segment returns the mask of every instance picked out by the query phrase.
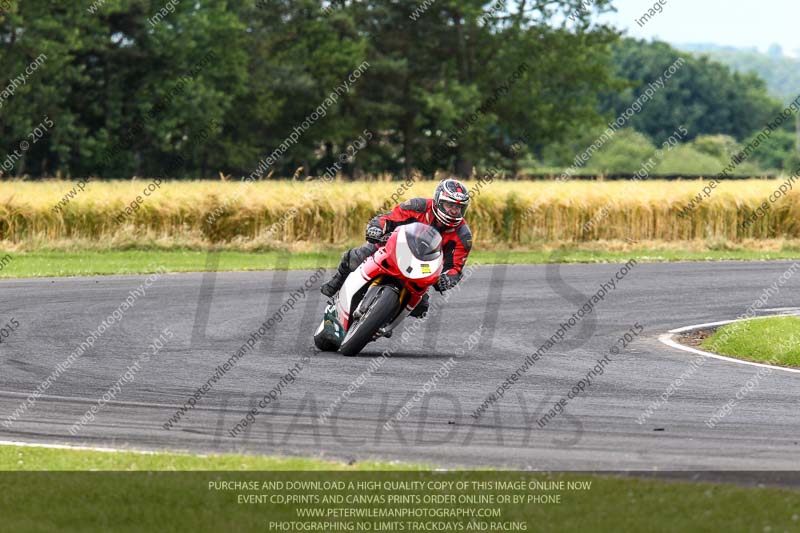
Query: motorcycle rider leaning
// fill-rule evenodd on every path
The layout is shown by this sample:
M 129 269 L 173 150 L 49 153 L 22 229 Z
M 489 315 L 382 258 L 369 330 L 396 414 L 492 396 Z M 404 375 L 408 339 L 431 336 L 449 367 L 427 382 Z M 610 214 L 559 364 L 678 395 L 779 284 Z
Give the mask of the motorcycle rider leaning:
M 322 285 L 321 292 L 328 297 L 334 296 L 339 290 L 349 274 L 383 245 L 396 227 L 415 222 L 421 222 L 432 226 L 439 231 L 442 237 L 443 263 L 442 273 L 433 288 L 442 292 L 455 286 L 461 279 L 463 269 L 472 246 L 472 234 L 463 217 L 470 200 L 467 187 L 456 179 L 445 179 L 440 182 L 436 188 L 432 199 L 420 198 L 411 199 L 395 207 L 390 213 L 376 215 L 368 224 L 366 230 L 366 244 L 345 252 L 335 274 L 328 282 Z M 426 294 L 409 316 L 420 318 L 428 311 L 430 297 Z

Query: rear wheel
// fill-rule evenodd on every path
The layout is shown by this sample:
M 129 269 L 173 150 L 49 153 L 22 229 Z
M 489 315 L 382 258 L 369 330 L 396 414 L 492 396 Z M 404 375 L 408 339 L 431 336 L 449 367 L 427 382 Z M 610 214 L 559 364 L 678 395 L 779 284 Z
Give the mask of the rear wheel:
M 353 356 L 358 354 L 373 338 L 376 332 L 396 316 L 399 306 L 399 295 L 389 287 L 384 287 L 373 303 L 348 332 L 340 347 L 341 353 L 347 356 Z

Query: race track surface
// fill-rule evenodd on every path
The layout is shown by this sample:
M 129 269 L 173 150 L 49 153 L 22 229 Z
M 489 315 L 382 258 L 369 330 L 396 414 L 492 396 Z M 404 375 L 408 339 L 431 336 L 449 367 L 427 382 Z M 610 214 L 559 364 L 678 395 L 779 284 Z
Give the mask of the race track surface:
M 421 329 L 370 374 L 371 361 L 401 335 L 369 345 L 359 358 L 317 352 L 311 339 L 325 303 L 318 290 L 320 281 L 230 370 L 169 430 L 164 425 L 176 412 L 311 275 L 311 271 L 186 274 L 163 274 L 68 368 L 10 426 L 7 418 L 148 276 L 0 280 L 0 327 L 13 317 L 20 325 L 0 342 L 0 440 L 137 448 L 314 456 L 347 460 L 396 460 L 445 466 L 484 465 L 541 470 L 797 470 L 800 435 L 798 408 L 799 373 L 768 372 L 712 430 L 704 423 L 760 369 L 711 359 L 690 367 L 696 356 L 664 346 L 657 337 L 675 327 L 737 317 L 792 265 L 785 262 L 707 263 L 638 264 L 580 321 L 476 421 L 471 414 L 501 382 L 618 272 L 620 265 L 481 266 Z M 638 323 L 643 333 L 611 360 L 585 391 L 542 429 L 536 422 Z M 87 424 L 71 435 L 70 428 L 111 388 L 165 327 L 175 334 Z M 284 381 L 280 397 L 235 438 L 228 432 L 304 355 L 312 358 L 292 382 Z M 451 368 L 393 429 L 384 430 L 384 425 L 452 356 Z M 800 272 L 766 302 L 765 308 L 797 307 Z M 642 421 L 643 412 L 689 369 L 689 375 L 663 405 Z M 348 400 L 325 422 L 318 416 L 354 383 Z M 471 349 L 464 339 L 480 330 L 479 345 Z

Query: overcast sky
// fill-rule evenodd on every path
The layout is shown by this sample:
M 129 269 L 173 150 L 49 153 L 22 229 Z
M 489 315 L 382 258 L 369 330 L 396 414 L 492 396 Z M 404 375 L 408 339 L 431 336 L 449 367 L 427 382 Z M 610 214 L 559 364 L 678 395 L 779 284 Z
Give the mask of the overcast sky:
M 603 16 L 600 20 L 626 30 L 629 36 L 649 39 L 655 37 L 674 44 L 697 43 L 710 43 L 740 47 L 756 47 L 763 52 L 772 44 L 777 43 L 782 46 L 785 54 L 797 56 L 800 48 L 800 0 L 664 0 L 663 11 L 641 27 L 635 22 L 654 4 L 648 0 L 614 0 L 614 4 L 619 12 Z

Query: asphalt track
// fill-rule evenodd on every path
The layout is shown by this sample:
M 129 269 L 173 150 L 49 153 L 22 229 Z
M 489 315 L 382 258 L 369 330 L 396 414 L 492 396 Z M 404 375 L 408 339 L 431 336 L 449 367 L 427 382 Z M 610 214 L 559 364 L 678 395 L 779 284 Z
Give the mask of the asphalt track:
M 734 395 L 759 369 L 709 358 L 641 425 L 636 420 L 697 357 L 661 344 L 657 336 L 676 327 L 737 317 L 791 266 L 785 262 L 639 264 L 567 336 L 547 353 L 477 422 L 469 415 L 515 369 L 619 269 L 620 265 L 482 266 L 424 327 L 376 370 L 327 422 L 318 417 L 370 365 L 370 360 L 397 338 L 370 344 L 359 358 L 316 352 L 311 338 L 324 303 L 316 287 L 292 310 L 169 431 L 163 424 L 308 277 L 311 271 L 186 274 L 165 274 L 86 352 L 10 428 L 0 424 L 0 440 L 76 444 L 105 447 L 296 455 L 348 460 L 393 460 L 447 466 L 493 466 L 540 470 L 797 470 L 800 435 L 798 404 L 799 375 L 775 371 L 759 379 L 758 385 L 712 430 L 704 422 Z M 0 423 L 144 280 L 146 275 L 80 278 L 0 280 L 0 326 L 13 316 L 21 325 L 0 343 Z M 606 354 L 637 321 L 644 332 L 611 360 L 587 390 L 542 430 L 535 422 Z M 113 385 L 165 327 L 175 335 L 97 415 L 73 437 L 68 430 Z M 304 355 L 313 359 L 246 430 L 234 439 L 229 431 Z M 455 365 L 394 429 L 384 431 L 385 422 L 452 356 Z M 764 306 L 774 308 L 798 306 L 799 272 Z M 480 345 L 461 354 L 465 339 L 483 325 Z

